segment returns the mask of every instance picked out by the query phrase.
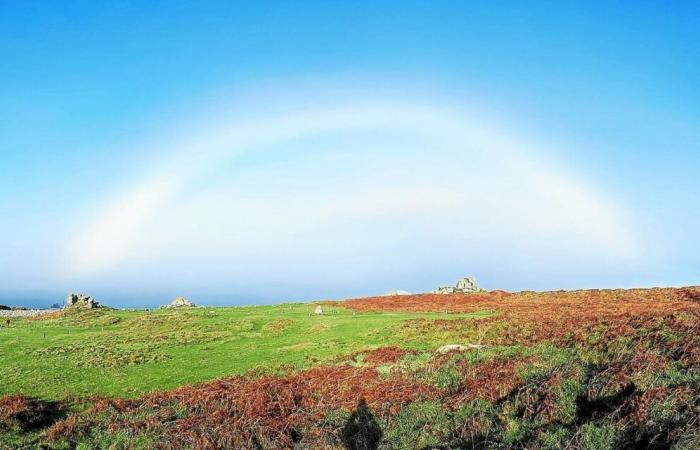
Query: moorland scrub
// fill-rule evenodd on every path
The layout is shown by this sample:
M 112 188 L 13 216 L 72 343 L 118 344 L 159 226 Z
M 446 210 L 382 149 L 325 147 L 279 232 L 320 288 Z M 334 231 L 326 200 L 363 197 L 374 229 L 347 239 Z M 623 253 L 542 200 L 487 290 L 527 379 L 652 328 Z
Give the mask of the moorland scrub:
M 669 289 L 510 293 L 499 291 L 463 294 L 374 297 L 323 304 L 323 315 L 313 314 L 314 305 L 301 304 L 232 308 L 200 308 L 146 312 L 110 310 L 68 311 L 18 320 L 0 331 L 0 394 L 0 442 L 7 448 L 43 445 L 47 448 L 386 448 L 697 448 L 700 444 L 700 350 L 697 343 L 700 324 L 700 288 Z M 436 352 L 444 344 L 473 344 L 462 351 Z

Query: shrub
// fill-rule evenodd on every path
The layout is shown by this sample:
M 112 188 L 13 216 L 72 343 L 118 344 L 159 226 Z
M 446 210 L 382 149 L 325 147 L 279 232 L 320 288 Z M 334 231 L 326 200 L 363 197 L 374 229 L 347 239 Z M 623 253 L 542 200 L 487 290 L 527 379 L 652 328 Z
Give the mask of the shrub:
M 538 439 L 539 446 L 544 450 L 557 450 L 568 447 L 567 442 L 570 438 L 570 433 L 565 428 L 557 427 L 552 429 L 543 431 L 539 434 Z
M 553 414 L 555 419 L 561 423 L 569 425 L 574 423 L 577 418 L 577 400 L 578 396 L 583 394 L 584 387 L 580 380 L 575 378 L 570 378 L 564 380 L 554 388 L 555 405 Z
M 493 404 L 486 400 L 482 399 L 476 399 L 461 406 L 454 414 L 455 429 L 459 440 L 469 446 L 487 440 L 495 427 L 496 409 Z
M 399 411 L 386 435 L 387 446 L 393 449 L 403 449 L 428 448 L 447 443 L 453 439 L 454 423 L 451 414 L 440 401 L 422 401 L 407 404 Z
M 442 366 L 430 375 L 429 380 L 432 384 L 439 388 L 444 390 L 449 396 L 458 393 L 462 388 L 463 375 L 453 360 L 448 363 Z
M 615 440 L 617 434 L 614 424 L 604 421 L 599 423 L 586 423 L 581 428 L 581 440 L 582 448 L 589 450 L 608 450 L 614 448 Z

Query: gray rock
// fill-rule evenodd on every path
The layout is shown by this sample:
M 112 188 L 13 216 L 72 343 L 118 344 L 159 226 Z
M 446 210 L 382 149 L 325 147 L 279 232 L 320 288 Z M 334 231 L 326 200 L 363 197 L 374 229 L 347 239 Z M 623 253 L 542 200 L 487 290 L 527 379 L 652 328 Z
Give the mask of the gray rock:
M 67 296 L 65 308 L 75 308 L 94 309 L 100 307 L 99 303 L 91 296 L 87 296 L 83 294 L 72 293 Z
M 408 295 L 412 295 L 410 292 L 402 290 L 391 290 L 382 295 L 387 296 L 397 296 Z
M 446 286 L 442 286 L 430 292 L 436 294 L 448 294 L 455 293 L 456 289 L 453 287 Z
M 462 352 L 471 349 L 479 349 L 484 347 L 483 345 L 471 344 L 464 345 L 458 344 L 447 344 L 449 345 L 444 345 L 440 347 L 435 352 L 439 354 L 444 354 L 457 351 Z
M 471 293 L 482 292 L 484 289 L 479 288 L 476 282 L 476 279 L 472 277 L 467 277 L 460 279 L 454 287 L 450 286 L 442 286 L 430 292 L 436 294 L 442 294 L 465 293 Z
M 162 308 L 191 308 L 197 306 L 187 299 L 181 296 L 178 296 L 170 303 L 166 305 L 163 305 Z
M 477 292 L 481 290 L 477 285 L 475 278 L 465 277 L 458 281 L 455 287 L 458 290 L 464 291 Z

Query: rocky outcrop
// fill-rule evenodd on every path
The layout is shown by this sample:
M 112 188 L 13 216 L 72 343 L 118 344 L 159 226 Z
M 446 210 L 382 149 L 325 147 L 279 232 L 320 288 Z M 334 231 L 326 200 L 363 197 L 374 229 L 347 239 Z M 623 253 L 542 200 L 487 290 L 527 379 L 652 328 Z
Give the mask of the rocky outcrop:
M 458 281 L 455 287 L 457 290 L 466 291 L 477 292 L 481 290 L 477 285 L 475 278 L 465 277 Z
M 385 293 L 384 296 L 397 296 L 408 295 L 412 295 L 410 292 L 402 290 L 392 290 Z
M 465 277 L 458 281 L 454 287 L 450 286 L 442 286 L 430 292 L 436 294 L 442 294 L 465 293 L 471 293 L 482 292 L 484 289 L 479 288 L 476 282 L 476 279 L 472 277 Z
M 197 306 L 184 297 L 180 296 L 178 296 L 170 303 L 166 305 L 163 305 L 162 308 L 191 308 Z
M 67 296 L 65 308 L 93 309 L 100 307 L 99 303 L 91 296 L 88 296 L 81 294 L 72 293 Z

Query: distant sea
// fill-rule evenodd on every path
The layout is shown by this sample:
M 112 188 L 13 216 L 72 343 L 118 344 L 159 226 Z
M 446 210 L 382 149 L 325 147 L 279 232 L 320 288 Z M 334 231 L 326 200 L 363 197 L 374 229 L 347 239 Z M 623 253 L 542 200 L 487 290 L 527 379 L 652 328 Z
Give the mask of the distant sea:
M 52 305 L 57 304 L 63 306 L 65 299 L 49 297 L 31 297 L 9 296 L 0 296 L 0 305 L 12 307 L 21 306 L 30 309 L 46 309 L 52 307 Z
M 198 306 L 231 306 L 275 304 L 280 303 L 310 301 L 315 299 L 297 299 L 277 297 L 263 297 L 252 295 L 226 295 L 216 294 L 189 295 L 177 294 L 167 295 L 151 294 L 137 295 L 131 294 L 127 295 L 91 293 L 85 292 L 85 294 L 92 295 L 97 301 L 106 306 L 117 308 L 154 308 L 169 303 L 178 295 L 183 295 Z M 0 296 L 0 305 L 12 307 L 21 306 L 30 309 L 49 309 L 55 304 L 63 306 L 67 294 L 46 294 L 36 295 L 6 294 Z

